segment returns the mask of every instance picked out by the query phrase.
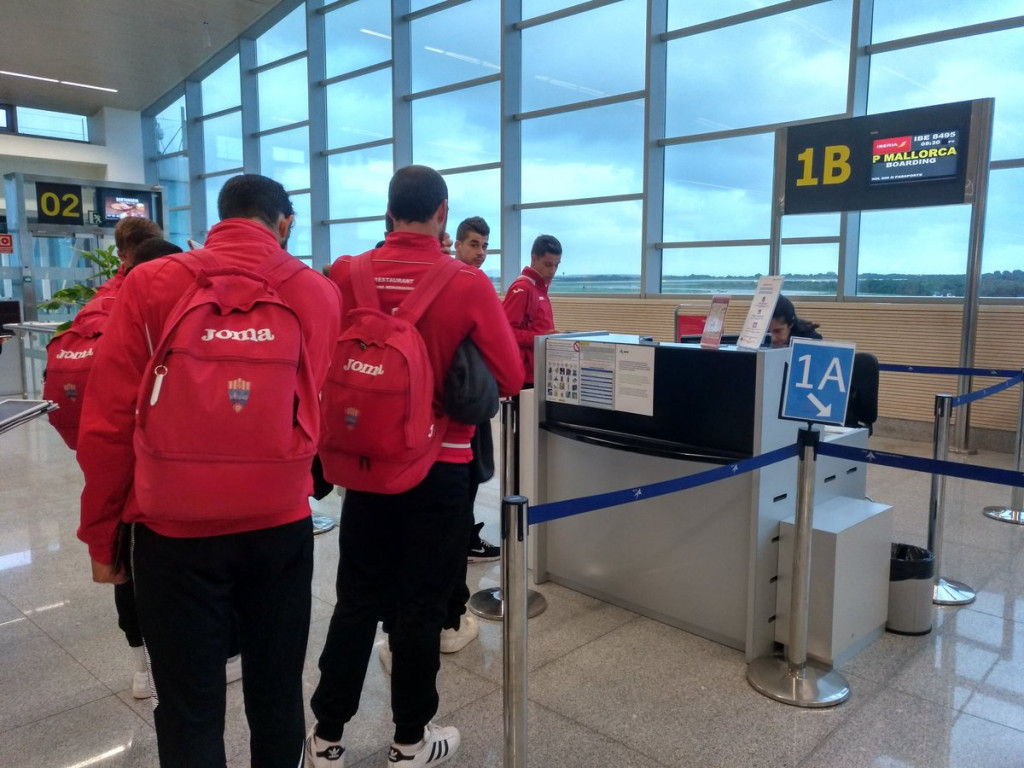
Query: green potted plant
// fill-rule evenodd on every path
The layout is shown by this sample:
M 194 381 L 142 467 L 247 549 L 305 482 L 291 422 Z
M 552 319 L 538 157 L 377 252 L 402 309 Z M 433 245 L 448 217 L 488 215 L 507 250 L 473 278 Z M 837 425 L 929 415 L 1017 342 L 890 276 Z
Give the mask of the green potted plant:
M 48 300 L 38 304 L 39 309 L 46 311 L 75 311 L 85 305 L 95 295 L 97 287 L 89 283 L 100 283 L 115 276 L 121 265 L 115 245 L 111 244 L 105 248 L 97 248 L 91 251 L 81 251 L 82 256 L 96 267 L 96 273 L 85 282 L 80 282 L 53 292 L 52 297 Z M 58 332 L 70 327 L 71 320 L 58 326 Z

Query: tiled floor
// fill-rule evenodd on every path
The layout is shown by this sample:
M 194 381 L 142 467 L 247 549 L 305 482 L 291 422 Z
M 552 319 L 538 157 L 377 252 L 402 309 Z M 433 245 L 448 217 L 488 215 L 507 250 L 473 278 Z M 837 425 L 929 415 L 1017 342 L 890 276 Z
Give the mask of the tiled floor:
M 782 767 L 876 768 L 1013 767 L 1024 766 L 1024 555 L 1024 528 L 987 520 L 978 513 L 984 505 L 1009 503 L 1009 488 L 949 480 L 942 575 L 971 584 L 980 594 L 970 607 L 935 609 L 935 631 L 924 637 L 885 635 L 841 668 L 853 691 L 849 701 L 832 709 L 800 709 L 766 699 L 747 685 L 742 653 L 549 583 L 539 587 L 550 603 L 547 611 L 530 621 L 529 763 L 533 768 Z M 111 588 L 91 583 L 86 549 L 75 538 L 81 475 L 70 453 L 42 419 L 0 436 L 0 767 L 5 768 L 107 768 L 157 765 L 151 704 L 131 699 L 124 640 L 117 628 Z M 480 640 L 442 661 L 440 722 L 459 726 L 464 745 L 450 766 L 497 767 L 503 762 L 500 624 L 482 621 Z M 346 732 L 348 767 L 384 766 L 391 732 L 387 676 L 373 659 L 360 712 Z M 930 476 L 873 466 L 868 471 L 869 495 L 894 506 L 897 539 L 925 545 Z M 338 541 L 334 533 L 317 537 L 313 617 L 305 685 L 310 694 L 317 678 L 315 664 L 332 608 Z M 230 766 L 248 766 L 247 737 L 239 685 L 229 689 L 226 737 Z M 477 508 L 487 538 L 497 540 L 497 489 L 485 486 Z M 470 565 L 471 588 L 496 587 L 500 578 L 498 564 Z M 930 446 L 873 437 L 872 448 L 929 456 Z M 983 453 L 966 461 L 1010 468 L 1010 456 Z M 340 502 L 333 495 L 319 511 L 337 516 Z

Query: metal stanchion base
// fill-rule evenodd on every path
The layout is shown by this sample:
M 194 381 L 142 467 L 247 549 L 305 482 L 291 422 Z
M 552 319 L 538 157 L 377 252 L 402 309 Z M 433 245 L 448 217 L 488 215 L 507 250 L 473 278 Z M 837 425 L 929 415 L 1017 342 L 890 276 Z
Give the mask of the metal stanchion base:
M 495 587 L 478 591 L 471 596 L 467 606 L 474 614 L 484 619 L 501 620 L 504 615 L 504 608 L 500 588 Z M 534 590 L 527 590 L 527 608 L 528 618 L 532 618 L 543 612 L 547 606 L 546 598 L 540 593 Z
M 972 447 L 963 448 L 950 445 L 947 451 L 952 454 L 967 455 L 977 455 L 979 449 Z
M 334 528 L 337 524 L 335 520 L 329 516 L 317 515 L 313 515 L 312 518 L 313 534 L 316 535 L 328 532 Z
M 820 663 L 808 660 L 802 669 L 794 669 L 781 653 L 758 658 L 747 666 L 747 681 L 760 693 L 768 697 L 790 705 L 805 707 L 830 707 L 844 702 L 850 695 L 849 685 L 840 673 Z
M 982 513 L 987 517 L 996 520 L 1020 525 L 1024 525 L 1024 510 L 1020 510 L 1006 507 L 988 506 L 983 509 Z
M 939 578 L 934 585 L 933 594 L 933 604 L 942 605 L 965 605 L 973 602 L 976 597 L 975 591 L 967 585 L 956 581 Z

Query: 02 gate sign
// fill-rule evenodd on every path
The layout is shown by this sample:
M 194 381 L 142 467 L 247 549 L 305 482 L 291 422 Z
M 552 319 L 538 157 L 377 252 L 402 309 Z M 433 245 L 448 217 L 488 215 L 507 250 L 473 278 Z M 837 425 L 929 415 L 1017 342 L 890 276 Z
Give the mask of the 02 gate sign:
M 849 395 L 855 346 L 848 343 L 791 338 L 791 357 L 784 391 L 781 418 L 840 425 L 844 424 Z

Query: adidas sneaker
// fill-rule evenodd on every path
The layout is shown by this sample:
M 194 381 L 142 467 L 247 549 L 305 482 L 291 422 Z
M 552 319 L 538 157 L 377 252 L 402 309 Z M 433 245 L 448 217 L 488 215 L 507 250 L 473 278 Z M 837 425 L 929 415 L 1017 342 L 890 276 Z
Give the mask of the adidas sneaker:
M 456 753 L 460 744 L 460 733 L 456 727 L 442 727 L 429 723 L 424 729 L 424 739 L 418 745 L 399 745 L 392 743 L 388 756 L 388 765 L 404 768 L 416 768 L 439 765 L 446 761 Z M 314 768 L 320 768 L 319 764 Z
M 322 739 L 316 735 L 316 725 L 313 725 L 306 738 L 304 751 L 307 768 L 344 768 L 344 750 L 339 741 L 333 742 Z

